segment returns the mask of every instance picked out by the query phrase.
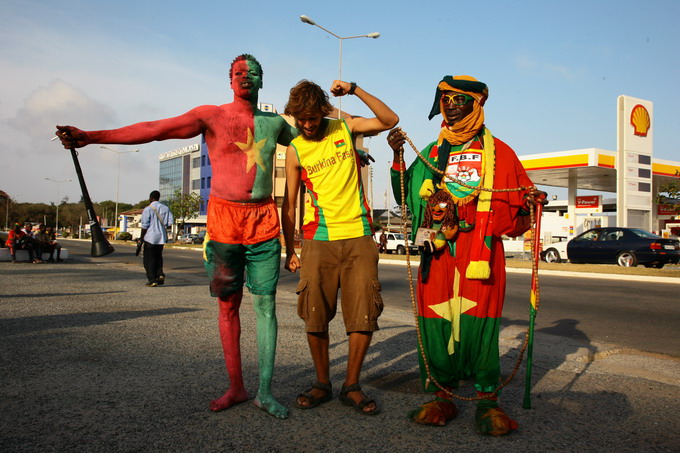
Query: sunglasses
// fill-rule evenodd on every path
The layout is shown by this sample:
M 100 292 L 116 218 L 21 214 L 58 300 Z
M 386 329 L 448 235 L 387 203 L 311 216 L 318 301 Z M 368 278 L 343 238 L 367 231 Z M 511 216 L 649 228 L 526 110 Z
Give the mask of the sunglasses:
M 460 93 L 456 93 L 451 95 L 447 94 L 442 94 L 441 99 L 444 105 L 452 104 L 457 106 L 461 106 L 466 104 L 474 100 L 474 98 L 468 95 Z

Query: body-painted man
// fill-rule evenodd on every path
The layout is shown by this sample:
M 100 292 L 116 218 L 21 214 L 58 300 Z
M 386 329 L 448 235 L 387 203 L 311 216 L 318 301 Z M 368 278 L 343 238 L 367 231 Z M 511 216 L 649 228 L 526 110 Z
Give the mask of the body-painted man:
M 517 236 L 531 228 L 528 203 L 535 203 L 534 198 L 544 198 L 544 193 L 528 189 L 506 192 L 493 192 L 483 189 L 510 189 L 533 186 L 513 150 L 485 128 L 483 106 L 488 96 L 487 85 L 469 76 L 446 76 L 438 85 L 430 119 L 441 112 L 444 118 L 438 139 L 423 150 L 420 154 L 444 175 L 433 170 L 417 159 L 406 172 L 405 197 L 413 217 L 413 233 L 422 226 L 431 229 L 432 238 L 421 261 L 418 282 L 418 321 L 427 362 L 431 376 L 449 391 L 458 387 L 460 380 L 473 379 L 479 399 L 475 418 L 478 430 L 484 434 L 503 435 L 516 429 L 517 425 L 499 406 L 494 392 L 500 383 L 499 332 L 506 280 L 502 235 Z M 436 399 L 409 413 L 412 419 L 423 424 L 443 425 L 458 413 L 449 393 L 438 388 L 428 377 L 425 364 L 420 356 L 421 378 L 425 392 L 435 392 Z M 388 134 L 388 142 L 394 151 L 394 163 L 391 172 L 396 201 L 401 202 L 399 153 L 405 142 L 403 133 L 397 127 Z
M 352 134 L 375 134 L 395 126 L 399 117 L 381 101 L 354 84 L 335 80 L 330 90 L 335 96 L 356 95 L 376 114 L 374 118 L 327 119 L 332 109 L 327 95 L 317 84 L 304 80 L 292 88 L 285 112 L 293 117 L 300 133 L 288 148 L 286 158 L 286 190 L 282 212 L 282 219 L 286 248 L 286 268 L 292 272 L 302 269 L 298 289 L 298 314 L 305 322 L 308 342 L 316 373 L 316 381 L 309 390 L 297 396 L 296 407 L 308 410 L 332 399 L 329 364 L 329 342 L 328 325 L 336 314 L 338 289 L 342 288 L 342 309 L 349 346 L 346 375 L 339 398 L 343 404 L 353 407 L 364 416 L 379 413 L 378 403 L 363 393 L 359 385 L 361 368 L 383 307 L 377 269 L 378 255 L 373 238 L 370 213 L 361 181 L 360 169 L 362 157 L 354 148 Z M 302 180 L 308 193 L 303 225 L 304 241 L 300 259 L 294 249 L 295 204 Z
M 273 157 L 277 143 L 287 146 L 297 133 L 279 115 L 260 111 L 257 107 L 258 93 L 262 85 L 262 67 L 252 55 L 244 54 L 233 60 L 229 75 L 235 100 L 229 104 L 199 106 L 178 117 L 134 124 L 119 129 L 87 132 L 68 126 L 57 126 L 57 134 L 65 148 L 80 147 L 93 143 L 138 144 L 158 140 L 191 138 L 203 134 L 206 142 L 213 173 L 207 220 L 207 233 L 204 243 L 204 256 L 210 280 L 211 295 L 218 297 L 219 311 L 219 328 L 230 386 L 223 396 L 211 402 L 211 410 L 220 411 L 247 400 L 249 396 L 244 386 L 241 366 L 239 310 L 243 293 L 244 271 L 248 274 L 247 285 L 251 293 L 257 318 L 260 383 L 254 404 L 280 419 L 288 416 L 288 410 L 276 401 L 271 393 L 277 331 L 275 308 L 275 294 L 279 271 L 280 250 L 278 214 L 272 196 Z

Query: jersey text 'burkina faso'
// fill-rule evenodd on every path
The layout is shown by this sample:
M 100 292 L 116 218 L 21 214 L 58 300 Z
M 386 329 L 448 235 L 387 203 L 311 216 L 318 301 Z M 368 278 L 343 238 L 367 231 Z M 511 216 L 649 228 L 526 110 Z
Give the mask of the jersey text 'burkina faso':
M 370 211 L 366 199 L 360 175 L 360 165 L 359 156 L 354 149 L 351 134 L 344 120 L 323 120 L 327 123 L 325 137 L 319 142 L 311 141 L 299 136 L 291 142 L 297 153 L 301 170 L 301 178 L 308 192 L 303 223 L 304 239 L 322 240 L 329 241 L 355 238 L 372 234 Z

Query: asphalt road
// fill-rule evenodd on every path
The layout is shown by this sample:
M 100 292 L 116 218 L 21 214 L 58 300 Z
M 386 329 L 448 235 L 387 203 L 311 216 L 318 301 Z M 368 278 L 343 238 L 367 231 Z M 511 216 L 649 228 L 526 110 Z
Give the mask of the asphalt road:
M 116 254 L 90 259 L 88 242 L 64 241 L 75 257 L 64 264 L 0 263 L 0 383 L 0 453 L 88 452 L 290 452 L 381 451 L 400 452 L 501 451 L 542 452 L 548 451 L 678 452 L 680 444 L 680 425 L 673 413 L 680 404 L 680 360 L 632 351 L 594 341 L 581 320 L 575 338 L 551 335 L 545 327 L 536 332 L 531 387 L 532 409 L 525 409 L 525 368 L 521 365 L 515 378 L 503 389 L 502 406 L 520 425 L 519 431 L 501 439 L 479 436 L 474 427 L 475 403 L 458 401 L 459 415 L 444 428 L 423 427 L 409 421 L 405 414 L 432 398 L 422 393 L 412 314 L 399 307 L 395 293 L 406 299 L 393 279 L 403 279 L 403 266 L 382 266 L 387 304 L 362 370 L 362 388 L 379 402 L 382 413 L 367 418 L 334 400 L 313 410 L 294 409 L 295 395 L 308 388 L 314 374 L 303 327 L 297 315 L 295 294 L 290 291 L 296 277 L 284 274 L 277 301 L 278 341 L 273 390 L 278 400 L 292 411 L 288 420 L 279 420 L 254 407 L 251 401 L 215 414 L 207 409 L 210 400 L 223 394 L 228 385 L 216 323 L 217 307 L 208 293 L 198 251 L 168 250 L 166 286 L 146 288 L 142 266 L 131 245 L 118 245 Z M 258 386 L 256 319 L 247 295 L 241 315 L 244 380 L 252 399 Z M 525 328 L 508 313 L 508 326 L 502 330 L 499 344 L 503 376 L 508 376 L 520 359 Z M 330 369 L 336 395 L 345 377 L 347 358 L 347 338 L 341 321 L 330 325 Z M 474 396 L 471 383 L 466 381 L 458 392 L 464 397 Z M 526 290 L 527 276 L 512 274 L 523 294 Z M 562 290 L 569 291 L 583 281 L 571 279 Z M 546 276 L 544 292 L 553 290 Z M 544 305 L 561 305 L 549 299 Z
M 580 279 L 576 277 L 557 276 L 544 272 L 540 279 L 540 306 L 535 328 L 539 331 L 588 343 L 595 342 L 612 344 L 625 349 L 632 349 L 680 357 L 680 299 L 678 295 L 679 284 L 648 282 L 643 277 L 627 280 L 615 279 Z M 504 309 L 503 326 L 527 327 L 528 322 L 528 305 L 530 286 L 530 275 L 510 272 L 507 278 L 506 300 Z M 408 311 L 412 310 L 406 269 L 405 265 L 381 264 L 379 272 L 386 307 Z M 199 250 L 167 248 L 164 253 L 166 273 L 180 272 L 195 284 L 207 284 Z M 95 259 L 139 265 L 142 280 L 141 257 L 134 257 L 134 246 L 126 244 L 116 244 L 117 250 L 113 255 Z M 64 242 L 75 259 L 89 260 L 90 242 L 72 240 Z M 280 291 L 294 292 L 299 277 L 282 269 L 279 285 Z M 417 274 L 417 267 L 413 265 L 413 276 Z

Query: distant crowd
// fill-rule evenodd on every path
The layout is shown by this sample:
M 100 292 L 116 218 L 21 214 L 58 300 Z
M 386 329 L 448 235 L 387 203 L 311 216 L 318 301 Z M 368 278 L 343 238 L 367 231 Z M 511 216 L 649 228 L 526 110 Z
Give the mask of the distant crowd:
M 31 263 L 61 262 L 61 245 L 57 242 L 55 228 L 40 224 L 34 229 L 33 224 L 29 222 L 25 222 L 23 228 L 20 223 L 15 223 L 13 228 L 9 232 L 5 245 L 9 248 L 11 256 L 11 263 L 17 262 L 16 253 L 17 250 L 27 250 Z

